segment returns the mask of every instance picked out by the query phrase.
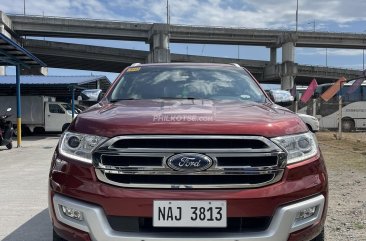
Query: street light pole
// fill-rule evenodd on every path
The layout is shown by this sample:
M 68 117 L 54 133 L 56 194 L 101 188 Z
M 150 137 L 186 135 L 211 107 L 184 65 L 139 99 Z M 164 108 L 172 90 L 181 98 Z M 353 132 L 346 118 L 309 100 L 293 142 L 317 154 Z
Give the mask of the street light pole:
M 297 0 L 296 13 L 296 33 L 298 30 L 298 4 L 299 6 L 298 0 Z

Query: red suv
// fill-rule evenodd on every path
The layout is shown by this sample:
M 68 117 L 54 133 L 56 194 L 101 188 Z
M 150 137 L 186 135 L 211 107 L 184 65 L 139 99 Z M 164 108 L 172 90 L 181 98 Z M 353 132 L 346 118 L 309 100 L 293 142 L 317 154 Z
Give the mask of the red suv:
M 85 241 L 89 240 L 98 241 L 190 241 L 199 240 L 212 241 L 277 241 L 324 240 L 324 223 L 326 218 L 328 185 L 325 165 L 315 137 L 297 115 L 274 103 L 290 101 L 286 95 L 274 96 L 272 102 L 249 72 L 237 65 L 183 63 L 185 64 L 155 64 L 145 65 L 135 64 L 124 70 L 98 104 L 79 114 L 62 136 L 53 156 L 49 179 L 49 208 L 54 230 L 53 240 Z

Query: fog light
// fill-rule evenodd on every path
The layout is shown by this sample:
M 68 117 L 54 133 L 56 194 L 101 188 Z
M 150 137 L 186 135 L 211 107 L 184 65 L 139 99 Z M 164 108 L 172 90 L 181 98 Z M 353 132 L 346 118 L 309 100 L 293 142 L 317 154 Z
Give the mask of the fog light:
M 307 208 L 298 212 L 296 215 L 295 222 L 298 222 L 309 218 L 315 215 L 318 208 L 318 206 L 314 206 L 314 207 Z
M 73 219 L 81 221 L 83 220 L 83 215 L 81 211 L 71 208 L 61 205 L 60 206 L 62 211 L 64 215 Z

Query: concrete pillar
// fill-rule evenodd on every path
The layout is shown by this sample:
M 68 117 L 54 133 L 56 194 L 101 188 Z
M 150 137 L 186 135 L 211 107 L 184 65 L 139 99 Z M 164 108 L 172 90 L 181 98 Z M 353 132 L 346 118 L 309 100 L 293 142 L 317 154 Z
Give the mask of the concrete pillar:
M 271 47 L 270 50 L 270 63 L 271 65 L 275 65 L 277 62 L 277 48 L 275 47 Z
M 0 66 L 0 76 L 2 76 L 6 75 L 6 70 L 5 66 Z
M 7 36 L 9 35 L 5 29 L 4 23 L 3 25 L 0 21 L 0 33 L 1 33 Z M 6 67 L 4 66 L 0 66 L 0 76 L 2 76 L 6 75 Z
M 153 24 L 153 26 L 149 33 L 150 53 L 149 53 L 147 62 L 152 63 L 167 63 L 171 61 L 169 45 L 169 25 L 165 24 Z
M 294 42 L 284 42 L 282 46 L 282 56 L 281 77 L 281 89 L 288 90 L 293 88 L 294 83 L 294 79 L 297 73 L 297 66 L 294 62 L 295 58 L 295 47 Z
M 1 33 L 10 38 L 12 37 L 6 29 L 11 29 L 12 27 L 12 25 L 11 21 L 6 14 L 1 11 L 0 12 L 0 33 Z M 4 66 L 0 66 L 0 74 L 1 76 L 6 75 L 6 67 Z
M 282 62 L 288 62 L 286 61 L 294 62 L 295 56 L 295 47 L 293 42 L 287 42 L 282 45 Z

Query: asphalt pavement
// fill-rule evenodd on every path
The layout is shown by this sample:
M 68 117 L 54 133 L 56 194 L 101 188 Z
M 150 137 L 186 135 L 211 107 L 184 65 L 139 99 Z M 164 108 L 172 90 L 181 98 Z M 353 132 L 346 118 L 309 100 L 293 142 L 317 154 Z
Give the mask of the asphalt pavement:
M 21 148 L 15 148 L 8 150 L 3 146 L 0 147 L 0 223 L 0 240 L 7 241 L 48 241 L 52 240 L 52 228 L 48 214 L 47 193 L 47 179 L 52 155 L 55 147 L 58 141 L 59 135 L 47 135 L 41 136 L 24 137 Z M 16 140 L 13 145 L 16 146 Z

